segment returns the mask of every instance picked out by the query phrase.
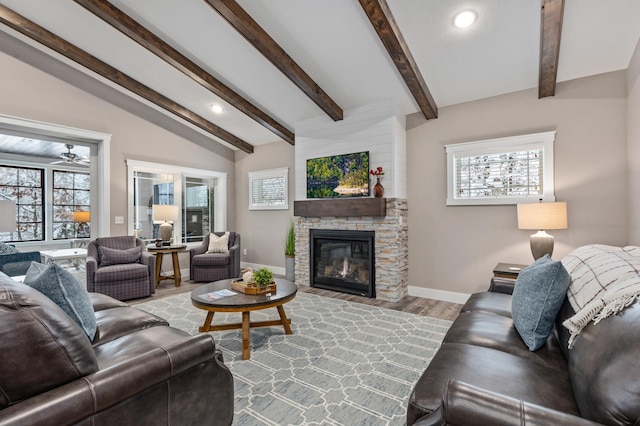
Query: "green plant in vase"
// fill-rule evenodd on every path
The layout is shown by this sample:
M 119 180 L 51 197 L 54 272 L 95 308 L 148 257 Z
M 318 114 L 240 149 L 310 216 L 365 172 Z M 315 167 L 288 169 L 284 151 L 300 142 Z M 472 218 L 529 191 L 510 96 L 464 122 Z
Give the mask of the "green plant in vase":
M 296 237 L 295 232 L 294 221 L 292 220 L 288 226 L 286 235 L 285 240 L 284 248 L 285 260 L 285 278 L 289 281 L 294 282 L 295 256 L 295 243 Z
M 294 223 L 292 220 L 287 230 L 284 247 L 284 252 L 285 256 L 295 256 L 295 234 Z
M 273 281 L 273 272 L 266 267 L 262 267 L 253 273 L 253 279 L 254 283 L 260 286 L 265 286 L 270 285 Z

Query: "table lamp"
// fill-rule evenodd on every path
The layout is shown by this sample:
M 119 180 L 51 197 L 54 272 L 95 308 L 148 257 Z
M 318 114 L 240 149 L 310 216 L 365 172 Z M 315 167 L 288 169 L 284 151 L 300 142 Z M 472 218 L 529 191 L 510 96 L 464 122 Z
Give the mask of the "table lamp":
M 87 223 L 90 222 L 90 211 L 73 211 L 73 222 L 78 224 L 76 231 L 76 239 L 79 233 L 83 234 L 80 236 L 85 236 L 86 231 L 85 228 Z M 80 233 L 78 230 L 82 230 Z
M 551 256 L 553 252 L 554 242 L 553 236 L 546 233 L 545 230 L 552 229 L 568 229 L 567 212 L 566 202 L 550 202 L 546 203 L 540 202 L 539 203 L 517 204 L 518 229 L 537 229 L 538 232 L 530 236 L 530 244 L 532 253 L 535 260 L 547 254 Z
M 11 200 L 0 200 L 0 232 L 5 232 L 12 233 L 16 231 L 16 205 L 15 201 Z
M 162 222 L 159 227 L 159 236 L 163 241 L 171 241 L 172 225 L 170 224 L 179 219 L 179 207 L 176 205 L 153 205 L 152 210 L 152 220 L 155 222 Z

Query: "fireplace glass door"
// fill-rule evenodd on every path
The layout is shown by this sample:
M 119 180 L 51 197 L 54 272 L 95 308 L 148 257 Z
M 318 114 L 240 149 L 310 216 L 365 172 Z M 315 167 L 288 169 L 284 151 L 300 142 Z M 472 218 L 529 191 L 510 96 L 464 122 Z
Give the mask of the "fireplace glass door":
M 375 297 L 374 232 L 366 231 L 311 230 L 311 281 L 311 286 L 331 290 L 370 297 Z

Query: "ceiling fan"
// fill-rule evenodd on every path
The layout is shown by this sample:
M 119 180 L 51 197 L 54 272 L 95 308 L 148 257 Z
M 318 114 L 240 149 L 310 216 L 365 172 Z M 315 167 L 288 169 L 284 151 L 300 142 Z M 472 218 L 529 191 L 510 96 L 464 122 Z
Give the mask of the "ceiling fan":
M 51 164 L 76 164 L 85 166 L 89 166 L 90 158 L 76 154 L 71 152 L 75 145 L 69 144 L 64 144 L 68 151 L 60 153 L 61 160 L 50 163 Z

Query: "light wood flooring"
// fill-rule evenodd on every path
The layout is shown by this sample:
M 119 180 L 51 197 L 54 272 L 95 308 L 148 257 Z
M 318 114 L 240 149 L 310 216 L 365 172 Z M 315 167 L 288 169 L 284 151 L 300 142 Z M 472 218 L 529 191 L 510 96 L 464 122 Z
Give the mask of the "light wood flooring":
M 353 302 L 376 306 L 429 317 L 452 321 L 457 317 L 463 305 L 458 304 L 423 298 L 412 296 L 408 296 L 397 302 L 390 302 L 342 293 L 305 286 L 299 286 L 297 291 L 315 294 Z M 136 300 L 128 301 L 130 305 L 186 292 L 190 292 L 202 284 L 189 281 L 183 281 L 180 287 L 176 287 L 171 280 L 162 280 L 155 294 L 150 297 Z

